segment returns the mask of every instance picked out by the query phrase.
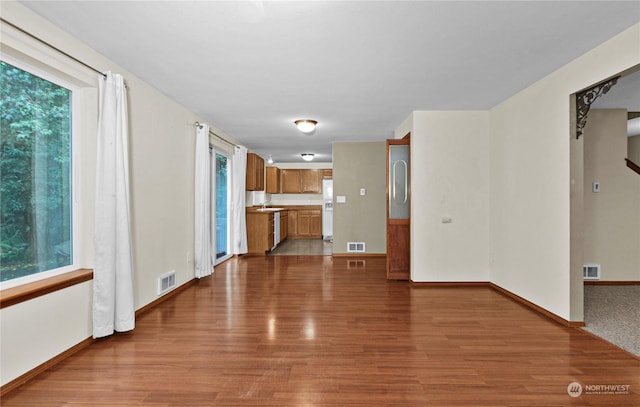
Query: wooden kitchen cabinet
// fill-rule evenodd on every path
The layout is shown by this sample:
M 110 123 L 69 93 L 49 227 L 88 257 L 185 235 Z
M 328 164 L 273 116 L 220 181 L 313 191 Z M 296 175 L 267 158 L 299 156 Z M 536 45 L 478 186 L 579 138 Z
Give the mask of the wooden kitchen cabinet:
M 322 230 L 322 225 L 321 210 L 302 210 L 298 212 L 298 238 L 321 238 Z
M 264 191 L 264 176 L 265 172 L 264 159 L 256 154 L 254 153 L 248 153 L 247 156 L 246 181 L 246 191 Z
M 248 253 L 258 253 L 263 254 L 271 249 L 274 245 L 274 212 L 255 212 L 247 211 L 246 216 Z
M 281 186 L 280 191 L 283 193 L 307 193 L 322 194 L 322 186 L 323 170 L 319 169 L 281 169 Z
M 277 243 L 279 243 L 287 239 L 288 235 L 288 212 L 289 211 L 285 210 L 284 211 L 280 211 L 280 242 Z
M 280 193 L 281 189 L 281 170 L 276 167 L 266 167 L 266 193 L 276 194 Z
M 320 207 L 305 209 L 305 207 L 298 207 L 302 209 L 289 209 L 289 218 L 288 237 L 292 239 L 322 239 L 322 212 Z
M 281 169 L 281 193 L 300 193 L 300 169 Z
M 291 209 L 287 211 L 288 213 L 288 225 L 287 229 L 289 238 L 296 238 L 298 234 L 297 226 L 298 222 L 298 211 L 296 210 L 291 210 Z
M 300 180 L 301 184 L 300 191 L 302 193 L 309 193 L 322 194 L 322 187 L 323 171 L 319 169 L 305 169 L 301 171 Z
M 323 174 L 323 178 L 326 179 L 332 179 L 332 169 L 324 169 L 322 170 Z

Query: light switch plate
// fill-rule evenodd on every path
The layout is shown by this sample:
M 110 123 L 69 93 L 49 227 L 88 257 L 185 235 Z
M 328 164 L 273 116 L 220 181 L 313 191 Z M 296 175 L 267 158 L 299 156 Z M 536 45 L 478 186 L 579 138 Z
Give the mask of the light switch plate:
M 596 193 L 600 192 L 600 186 L 599 182 L 593 182 L 592 186 L 592 190 L 595 194 Z
M 365 188 L 361 188 L 360 190 L 360 194 L 361 196 L 365 196 L 366 195 L 366 191 Z

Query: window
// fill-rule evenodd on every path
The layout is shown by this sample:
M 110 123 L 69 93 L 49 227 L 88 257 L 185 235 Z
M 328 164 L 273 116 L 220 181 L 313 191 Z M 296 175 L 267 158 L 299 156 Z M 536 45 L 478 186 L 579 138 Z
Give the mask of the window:
M 72 269 L 74 264 L 73 235 L 73 208 L 72 189 L 73 185 L 72 148 L 72 90 L 44 78 L 45 74 L 38 75 L 0 60 L 0 282 L 28 282 Z M 27 278 L 40 273 L 44 273 L 36 278 Z

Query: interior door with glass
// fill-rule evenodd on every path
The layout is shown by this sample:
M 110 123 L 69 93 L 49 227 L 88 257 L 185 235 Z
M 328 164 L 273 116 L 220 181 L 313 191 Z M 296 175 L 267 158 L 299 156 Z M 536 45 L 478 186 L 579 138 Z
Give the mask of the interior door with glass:
M 404 280 L 410 280 L 410 204 L 411 200 L 410 167 L 410 134 L 401 139 L 387 140 L 387 260 L 387 279 Z

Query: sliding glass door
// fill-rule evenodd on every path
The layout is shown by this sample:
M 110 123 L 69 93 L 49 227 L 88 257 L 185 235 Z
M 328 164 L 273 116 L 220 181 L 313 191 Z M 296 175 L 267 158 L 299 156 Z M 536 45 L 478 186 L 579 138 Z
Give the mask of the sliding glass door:
M 215 257 L 215 263 L 217 264 L 231 257 L 229 244 L 230 240 L 230 218 L 229 220 L 230 195 L 228 187 L 228 183 L 230 171 L 230 161 L 227 155 L 214 151 L 215 159 L 215 168 L 214 173 L 215 183 L 214 196 L 212 202 L 215 202 L 215 226 L 215 245 L 214 249 Z

